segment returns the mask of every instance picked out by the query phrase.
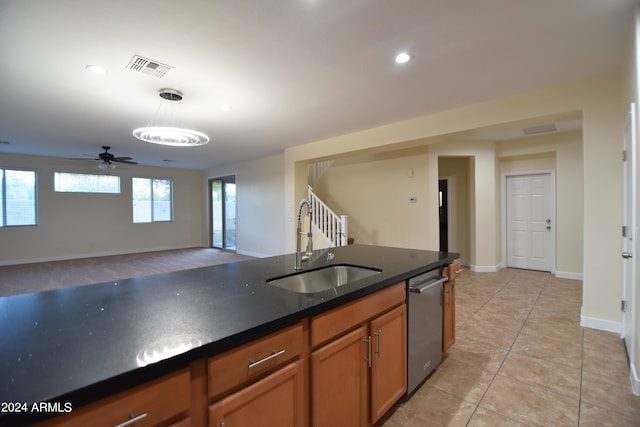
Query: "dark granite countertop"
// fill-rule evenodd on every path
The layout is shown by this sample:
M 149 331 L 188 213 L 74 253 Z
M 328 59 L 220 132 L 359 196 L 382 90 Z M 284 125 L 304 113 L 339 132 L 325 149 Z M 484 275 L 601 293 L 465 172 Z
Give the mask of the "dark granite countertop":
M 335 248 L 333 264 L 349 264 L 380 268 L 381 273 L 332 290 L 311 294 L 299 294 L 266 284 L 266 279 L 293 272 L 294 254 L 278 256 L 64 289 L 0 298 L 0 402 L 70 402 L 76 407 L 188 365 L 191 361 L 217 354 L 312 316 L 416 275 L 446 264 L 457 258 L 459 254 L 418 250 L 360 245 Z M 310 262 L 302 264 L 305 270 L 326 265 L 326 250 L 317 250 Z

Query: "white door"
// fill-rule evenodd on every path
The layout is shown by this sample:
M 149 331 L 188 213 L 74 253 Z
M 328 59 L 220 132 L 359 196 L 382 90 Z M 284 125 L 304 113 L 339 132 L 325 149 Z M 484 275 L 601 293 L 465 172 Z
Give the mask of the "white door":
M 631 357 L 633 348 L 634 309 L 633 305 L 634 299 L 636 262 L 634 256 L 640 255 L 636 252 L 635 238 L 637 234 L 636 213 L 636 154 L 635 127 L 635 106 L 632 102 L 624 133 L 624 170 L 623 227 L 623 274 L 622 333 L 628 353 Z
M 554 193 L 553 178 L 551 173 L 534 174 L 513 176 L 507 176 L 506 180 L 507 196 L 507 216 L 506 220 L 507 228 L 507 267 L 547 271 L 552 271 L 555 257 L 555 232 Z

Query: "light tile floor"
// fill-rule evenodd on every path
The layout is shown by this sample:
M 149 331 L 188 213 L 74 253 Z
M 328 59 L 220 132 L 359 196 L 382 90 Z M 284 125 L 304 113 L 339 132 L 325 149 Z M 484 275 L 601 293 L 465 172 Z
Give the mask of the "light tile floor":
M 441 365 L 413 395 L 399 403 L 379 424 L 385 427 L 446 426 L 640 426 L 640 398 L 631 392 L 627 362 L 622 341 L 617 334 L 579 327 L 583 283 L 574 280 L 558 279 L 548 273 L 511 269 L 503 269 L 496 273 L 476 273 L 466 270 L 456 279 L 456 342 Z

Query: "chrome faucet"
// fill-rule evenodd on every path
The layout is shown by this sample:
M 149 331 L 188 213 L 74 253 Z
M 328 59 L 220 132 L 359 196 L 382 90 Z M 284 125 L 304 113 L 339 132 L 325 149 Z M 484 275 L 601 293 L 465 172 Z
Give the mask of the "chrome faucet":
M 312 236 L 312 205 L 308 199 L 303 199 L 300 203 L 298 213 L 297 229 L 296 254 L 294 270 L 299 272 L 302 268 L 300 264 L 304 261 L 308 261 L 312 254 L 313 249 Z M 309 229 L 308 233 L 304 233 L 302 232 L 301 227 L 302 209 L 306 204 L 309 218 Z M 305 234 L 308 238 L 306 251 L 304 256 L 302 255 L 301 246 L 301 236 Z

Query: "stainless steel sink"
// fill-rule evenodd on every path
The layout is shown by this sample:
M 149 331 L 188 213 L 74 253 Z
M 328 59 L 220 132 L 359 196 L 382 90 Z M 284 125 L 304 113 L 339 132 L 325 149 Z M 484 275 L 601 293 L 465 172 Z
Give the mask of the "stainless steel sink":
M 348 265 L 333 265 L 322 268 L 306 271 L 282 277 L 267 280 L 268 284 L 282 288 L 294 292 L 305 294 L 320 292 L 339 287 L 380 273 L 381 270 L 373 268 Z

